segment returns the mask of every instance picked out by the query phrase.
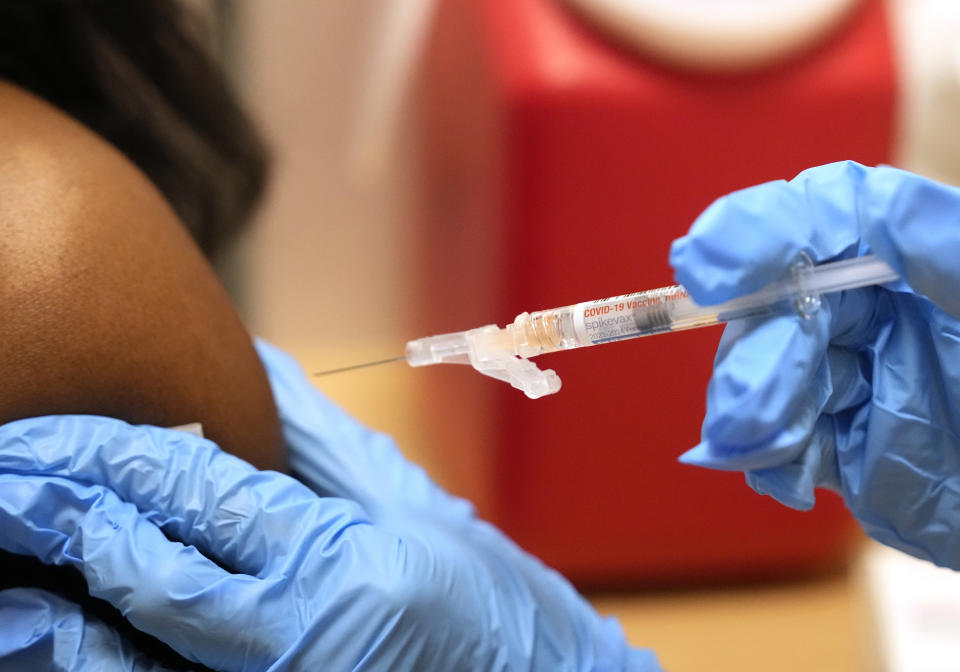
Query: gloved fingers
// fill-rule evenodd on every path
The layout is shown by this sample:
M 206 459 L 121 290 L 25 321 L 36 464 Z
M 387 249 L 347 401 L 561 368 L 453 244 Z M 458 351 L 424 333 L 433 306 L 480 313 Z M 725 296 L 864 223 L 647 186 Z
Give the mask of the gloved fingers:
M 773 467 L 747 471 L 746 476 L 748 485 L 761 495 L 769 495 L 786 506 L 799 510 L 811 510 L 815 503 L 815 488 L 824 487 L 840 492 L 840 478 L 836 462 L 835 423 L 836 419 L 830 415 L 823 415 L 817 421 L 815 429 L 809 438 L 804 450 L 791 462 Z
M 115 630 L 96 618 L 86 613 L 77 605 L 45 591 L 33 588 L 16 588 L 0 591 L 0 622 L 3 626 L 0 636 L 0 670 L 55 670 L 59 672 L 91 672 L 103 670 L 138 672 L 161 672 L 167 669 L 145 657 Z
M 852 409 L 858 408 L 869 402 L 873 394 L 873 385 L 871 377 L 872 364 L 867 353 L 852 349 L 834 346 L 828 349 L 827 354 L 831 393 L 820 411 L 825 414 L 839 414 Z
M 450 587 L 461 599 L 469 591 L 473 597 L 454 607 L 454 614 L 438 621 L 433 629 L 444 628 L 476 599 L 488 606 L 474 609 L 480 614 L 492 609 L 492 618 L 482 617 L 484 625 L 494 624 L 496 635 L 484 640 L 480 652 L 490 645 L 521 653 L 520 659 L 501 657 L 496 665 L 491 658 L 476 657 L 463 659 L 457 669 L 530 669 L 532 660 L 537 660 L 532 668 L 547 670 L 628 670 L 632 672 L 663 672 L 653 651 L 631 649 L 617 619 L 601 617 L 564 577 L 521 548 L 501 531 L 486 521 L 478 520 L 453 532 L 443 528 L 440 539 L 431 536 L 431 545 L 438 549 L 438 554 L 470 563 L 481 570 L 468 580 L 453 582 Z
M 792 425 L 807 423 L 809 430 L 831 392 L 826 367 L 826 354 L 830 324 L 829 310 L 823 310 L 812 319 L 803 320 L 794 315 L 743 320 L 727 325 L 719 346 L 714 372 L 708 387 L 707 410 L 703 426 L 703 439 L 714 445 L 747 452 L 763 446 L 775 445 L 779 436 Z
M 174 538 L 193 545 L 231 570 L 255 576 L 263 576 L 294 553 L 302 536 L 315 528 L 335 537 L 342 528 L 368 521 L 366 515 L 356 503 L 338 499 L 319 501 L 317 495 L 294 479 L 278 473 L 257 471 L 247 463 L 218 449 L 215 444 L 188 434 L 146 426 L 134 427 L 113 419 L 84 416 L 55 416 L 22 420 L 0 426 L 0 471 L 63 477 L 81 483 L 105 486 L 141 511 L 142 515 Z
M 680 457 L 680 461 L 687 464 L 725 470 L 742 470 L 765 474 L 762 479 L 752 476 L 751 485 L 763 494 L 769 494 L 793 508 L 810 508 L 813 504 L 812 491 L 802 501 L 795 496 L 774 494 L 785 490 L 776 484 L 781 477 L 793 483 L 812 474 L 818 477 L 811 487 L 840 487 L 834 475 L 836 468 L 834 457 L 821 466 L 822 450 L 835 451 L 833 415 L 838 414 L 843 422 L 870 401 L 873 391 L 870 373 L 872 366 L 867 354 L 841 347 L 828 347 L 824 366 L 820 367 L 809 389 L 819 392 L 802 394 L 792 417 L 785 418 L 781 428 L 770 441 L 761 445 L 734 445 L 710 443 L 707 439 Z M 771 483 L 765 486 L 753 486 L 761 481 Z
M 406 460 L 391 439 L 362 425 L 318 392 L 292 357 L 259 339 L 255 345 L 267 372 L 277 404 L 292 469 L 321 495 L 353 499 L 370 513 L 414 507 L 435 515 L 464 520 L 473 517 L 473 507 L 466 501 L 449 495 L 433 482 L 422 468 Z
M 893 318 L 892 300 L 896 293 L 882 287 L 875 286 L 829 294 L 822 297 L 823 307 L 828 308 L 831 321 L 829 334 L 831 344 L 851 348 L 862 348 L 873 342 L 885 322 Z
M 43 669 L 68 670 L 75 668 L 75 661 L 82 638 L 82 614 L 79 607 L 47 592 L 35 589 L 18 588 L 0 591 L 0 622 L 3 626 L 0 642 L 0 669 Z
M 808 321 L 791 314 L 742 320 L 727 325 L 718 348 L 714 372 L 708 388 L 708 400 L 701 444 L 683 455 L 682 462 L 711 468 L 741 470 L 761 469 L 793 461 L 807 441 L 821 413 L 836 413 L 868 401 L 872 394 L 871 361 L 861 347 L 875 335 L 878 322 L 885 318 L 889 303 L 886 291 L 877 287 L 825 296 L 820 312 Z
M 926 393 L 929 411 L 946 401 L 934 388 L 943 382 L 935 380 L 920 368 L 919 379 L 926 390 L 890 390 L 902 380 L 896 380 L 897 371 L 886 371 L 888 378 L 879 382 L 882 394 L 877 394 L 838 442 L 837 455 L 845 501 L 868 534 L 879 541 L 908 553 L 954 569 L 960 569 L 960 536 L 957 532 L 957 512 L 960 508 L 960 442 L 955 424 L 948 415 L 924 413 L 920 405 L 900 406 L 890 395 L 903 395 L 907 400 L 919 401 Z M 865 434 L 883 440 L 863 441 Z
M 859 435 L 864 431 L 863 423 L 873 391 L 869 373 L 872 366 L 865 354 L 847 348 L 831 347 L 827 352 L 830 394 L 822 404 L 802 406 L 809 415 L 794 421 L 777 438 L 775 444 L 752 453 L 730 457 L 721 451 L 702 444 L 680 459 L 685 462 L 717 468 L 745 470 L 748 484 L 758 493 L 771 496 L 786 506 L 800 510 L 809 510 L 815 505 L 815 488 L 823 487 L 842 492 L 841 466 L 838 462 L 838 425 L 842 436 Z
M 106 600 L 118 608 L 135 627 L 164 641 L 187 658 L 220 668 L 227 651 L 245 644 L 231 619 L 211 618 L 211 614 L 238 613 L 256 602 L 256 593 L 263 590 L 260 580 L 226 572 L 194 548 L 167 539 L 159 528 L 144 519 L 132 504 L 122 501 L 115 493 L 101 486 L 83 485 L 61 478 L 0 473 L 0 547 L 11 552 L 36 556 L 48 564 L 73 565 L 83 573 L 92 595 Z
M 857 196 L 860 185 L 869 169 L 852 162 L 840 162 L 806 170 L 789 182 L 779 181 L 766 183 L 724 196 L 711 205 L 696 221 L 688 234 L 672 243 L 670 258 L 677 281 L 687 289 L 694 300 L 701 305 L 715 304 L 755 291 L 783 277 L 801 252 L 806 252 L 817 263 L 842 255 L 852 256 L 859 253 L 858 244 L 860 236 L 857 208 Z
M 294 358 L 259 339 L 256 347 L 267 372 L 277 406 L 292 468 L 299 474 L 306 466 L 311 485 L 320 495 L 351 498 L 366 504 L 372 493 L 367 491 L 380 480 L 379 470 L 387 468 L 395 459 L 396 450 L 389 440 L 364 427 L 316 390 Z
M 900 273 L 914 290 L 928 297 L 942 309 L 960 319 L 960 292 L 955 290 L 960 284 L 960 195 L 959 188 L 937 183 L 914 174 L 886 166 L 881 166 L 871 171 L 865 180 L 858 206 L 864 223 L 864 237 L 872 249 Z

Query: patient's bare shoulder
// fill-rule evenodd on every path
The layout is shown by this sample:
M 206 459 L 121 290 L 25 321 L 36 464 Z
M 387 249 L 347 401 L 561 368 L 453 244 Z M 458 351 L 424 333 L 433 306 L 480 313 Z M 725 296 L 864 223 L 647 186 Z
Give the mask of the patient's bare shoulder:
M 282 465 L 277 415 L 267 380 L 247 334 L 219 282 L 165 200 L 140 171 L 104 141 L 47 104 L 13 86 L 0 83 L 0 422 L 45 414 L 88 413 L 165 426 L 201 421 L 207 435 L 226 449 L 264 468 Z

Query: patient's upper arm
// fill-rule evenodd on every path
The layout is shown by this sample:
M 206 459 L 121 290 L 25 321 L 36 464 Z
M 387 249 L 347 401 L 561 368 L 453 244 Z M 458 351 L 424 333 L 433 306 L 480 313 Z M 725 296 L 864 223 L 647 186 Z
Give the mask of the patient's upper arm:
M 276 410 L 264 374 L 248 336 L 218 281 L 162 196 L 134 166 L 108 144 L 47 105 L 11 85 L 0 84 L 0 422 L 45 414 L 88 413 L 165 426 L 201 421 L 206 435 L 226 449 L 265 468 L 282 466 Z

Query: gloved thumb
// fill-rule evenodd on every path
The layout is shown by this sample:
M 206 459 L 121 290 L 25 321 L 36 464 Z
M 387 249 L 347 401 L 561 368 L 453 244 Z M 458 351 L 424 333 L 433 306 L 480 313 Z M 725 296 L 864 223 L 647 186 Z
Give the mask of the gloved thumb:
M 871 171 L 864 183 L 858 208 L 860 212 L 864 238 L 874 252 L 897 270 L 913 290 L 927 297 L 950 315 L 960 318 L 960 189 L 935 182 L 917 175 L 883 165 Z

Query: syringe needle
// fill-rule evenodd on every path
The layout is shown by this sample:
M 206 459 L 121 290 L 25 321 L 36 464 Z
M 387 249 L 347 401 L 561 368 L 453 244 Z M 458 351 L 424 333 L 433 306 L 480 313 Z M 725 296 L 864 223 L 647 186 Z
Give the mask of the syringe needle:
M 404 360 L 405 356 L 401 356 L 392 358 L 364 363 L 343 367 L 316 372 L 311 375 L 315 376 L 323 376 L 350 371 L 357 369 L 381 365 Z

